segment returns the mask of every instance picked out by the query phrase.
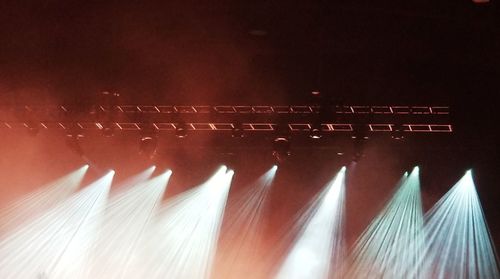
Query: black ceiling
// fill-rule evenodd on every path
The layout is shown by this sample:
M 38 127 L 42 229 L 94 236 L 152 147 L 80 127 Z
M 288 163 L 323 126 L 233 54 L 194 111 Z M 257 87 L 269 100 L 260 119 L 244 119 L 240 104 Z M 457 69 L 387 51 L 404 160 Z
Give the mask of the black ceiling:
M 105 1 L 43 1 L 35 5 L 30 1 L 6 1 L 0 5 L 0 88 L 3 102 L 33 102 L 46 101 L 67 102 L 91 98 L 97 92 L 104 90 L 118 90 L 125 102 L 150 103 L 226 104 L 243 103 L 300 103 L 308 100 L 310 90 L 319 89 L 330 98 L 350 103 L 453 104 L 470 96 L 477 96 L 477 87 L 483 91 L 491 89 L 499 60 L 498 22 L 495 3 L 477 5 L 469 1 L 420 1 L 371 1 L 367 3 L 348 1 L 247 1 L 241 4 L 236 1 L 196 3 L 188 1 L 162 1 L 146 4 L 141 1 Z

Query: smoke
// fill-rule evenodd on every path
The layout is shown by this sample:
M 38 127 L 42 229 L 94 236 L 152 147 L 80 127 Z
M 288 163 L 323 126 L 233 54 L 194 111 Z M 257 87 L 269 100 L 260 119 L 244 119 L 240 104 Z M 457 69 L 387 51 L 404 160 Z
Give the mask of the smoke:
M 18 102 L 35 103 L 40 101 L 57 103 L 78 102 L 82 100 L 92 100 L 95 93 L 106 90 L 115 90 L 121 93 L 126 102 L 157 103 L 200 104 L 245 102 L 258 103 L 264 100 L 283 101 L 283 87 L 273 69 L 262 75 L 257 69 L 266 61 L 261 57 L 270 47 L 270 43 L 263 38 L 249 34 L 248 26 L 238 18 L 237 11 L 200 3 L 194 5 L 179 1 L 153 3 L 120 3 L 119 8 L 113 3 L 69 3 L 63 4 L 55 2 L 22 5 L 17 3 L 6 3 L 2 13 L 7 14 L 0 30 L 0 36 L 7 38 L 0 47 L 0 70 L 2 74 L 0 78 L 1 102 Z

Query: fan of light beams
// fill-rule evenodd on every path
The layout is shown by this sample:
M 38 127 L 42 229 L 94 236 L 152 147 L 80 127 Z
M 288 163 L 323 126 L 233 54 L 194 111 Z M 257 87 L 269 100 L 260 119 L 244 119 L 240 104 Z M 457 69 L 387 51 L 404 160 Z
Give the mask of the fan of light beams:
M 173 197 L 164 197 L 172 171 L 168 170 L 153 176 L 154 167 L 145 170 L 110 188 L 115 173 L 111 171 L 88 185 L 80 185 L 89 166 L 84 166 L 24 197 L 2 208 L 0 212 L 0 279 L 37 278 L 90 278 L 94 279 L 133 278 L 256 278 L 310 279 L 337 278 L 464 278 L 500 278 L 497 257 L 474 184 L 471 170 L 467 172 L 427 213 L 423 215 L 418 167 L 402 177 L 390 199 L 357 240 L 348 256 L 344 243 L 345 185 L 346 167 L 342 168 L 320 193 L 306 205 L 282 240 L 285 246 L 276 245 L 269 247 L 264 244 L 265 226 L 272 226 L 265 214 L 277 166 L 273 167 L 241 191 L 229 194 L 234 172 L 223 165 L 205 182 Z
M 469 170 L 444 197 L 440 199 L 426 215 L 424 233 L 425 241 L 422 250 L 422 254 L 419 264 L 410 269 L 409 274 L 414 277 L 427 278 L 500 278 L 496 255 L 492 241 L 482 210 L 472 177 L 472 172 Z M 418 243 L 411 247 L 414 249 L 422 246 Z
M 354 246 L 349 265 L 346 277 L 351 278 L 395 278 L 402 276 L 408 265 L 413 266 L 416 264 L 419 253 L 419 249 L 408 249 L 409 246 L 421 241 L 420 239 L 423 226 L 423 214 L 420 193 L 419 168 L 415 167 L 409 176 L 405 173 L 400 182 L 399 188 L 387 205 L 363 233 Z

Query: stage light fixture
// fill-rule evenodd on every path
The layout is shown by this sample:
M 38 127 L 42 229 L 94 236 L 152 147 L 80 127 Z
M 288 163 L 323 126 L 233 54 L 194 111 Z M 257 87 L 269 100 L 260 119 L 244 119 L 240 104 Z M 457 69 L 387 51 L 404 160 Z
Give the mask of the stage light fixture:
M 364 153 L 364 149 L 365 143 L 369 138 L 368 134 L 368 130 L 366 126 L 359 124 L 358 124 L 353 127 L 353 132 L 352 139 L 354 139 L 354 154 L 352 158 L 352 161 L 356 163 L 360 161 L 359 160 L 365 156 Z
M 156 154 L 156 152 L 158 144 L 158 137 L 156 127 L 151 124 L 143 124 L 142 126 L 141 124 L 139 147 L 139 153 L 148 156 L 149 158 L 153 158 Z
M 101 126 L 101 131 L 103 136 L 108 137 L 113 137 L 114 135 L 114 128 L 112 123 L 110 122 L 105 122 L 100 124 Z
M 273 142 L 273 153 L 272 153 L 277 163 L 279 164 L 286 160 L 287 157 L 291 155 L 290 146 L 290 142 L 288 138 L 286 137 L 276 137 Z
M 399 124 L 395 124 L 397 125 L 394 125 L 393 134 L 392 132 L 391 138 L 395 140 L 403 140 L 405 137 L 404 133 L 404 129 L 403 125 Z
M 245 136 L 244 131 L 244 130 L 241 123 L 236 123 L 232 124 L 232 132 L 231 136 L 234 138 L 243 138 Z
M 320 123 L 316 123 L 312 125 L 309 131 L 309 137 L 313 139 L 320 139 L 323 135 L 322 128 Z
M 176 129 L 176 130 L 175 134 L 177 138 L 186 138 L 188 134 L 187 133 L 187 127 L 186 123 L 182 122 L 180 122 L 175 125 Z
M 140 138 L 139 147 L 139 153 L 145 155 L 150 158 L 154 157 L 156 153 L 158 141 L 158 138 L 154 136 L 144 136 Z
M 272 154 L 277 164 L 283 163 L 287 157 L 291 155 L 290 146 L 290 132 L 288 124 L 284 123 L 278 123 L 275 128 L 275 137 L 273 141 L 273 150 Z
M 365 126 L 360 124 L 355 124 L 357 125 L 353 125 L 353 133 L 351 136 L 352 139 L 361 140 L 368 140 L 369 138 L 368 131 Z
M 69 138 L 83 138 L 84 136 L 83 129 L 79 126 L 76 124 L 73 125 L 69 124 L 68 125 L 66 136 Z
M 71 125 L 73 126 L 68 126 L 66 136 L 66 145 L 73 151 L 80 156 L 83 156 L 84 154 L 83 150 L 80 144 L 80 139 L 84 137 L 83 130 L 80 126 L 76 125 Z

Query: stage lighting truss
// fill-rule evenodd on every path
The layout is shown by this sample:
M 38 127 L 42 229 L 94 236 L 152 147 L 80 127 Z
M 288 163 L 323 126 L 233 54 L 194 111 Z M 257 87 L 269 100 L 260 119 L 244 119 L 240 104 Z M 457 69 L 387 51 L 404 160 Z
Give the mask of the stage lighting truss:
M 101 130 L 108 126 L 115 131 L 139 131 L 143 117 L 147 115 L 148 121 L 159 131 L 175 131 L 180 120 L 184 123 L 187 131 L 233 131 L 238 128 L 245 133 L 260 132 L 275 132 L 279 123 L 285 123 L 291 133 L 310 133 L 311 129 L 319 127 L 324 134 L 341 132 L 354 133 L 357 127 L 363 127 L 366 131 L 376 133 L 450 133 L 454 131 L 450 119 L 450 108 L 446 106 L 334 106 L 330 108 L 331 113 L 318 119 L 321 110 L 321 106 L 301 105 L 276 106 L 266 105 L 252 106 L 240 105 L 230 106 L 226 105 L 216 106 L 136 105 L 117 105 L 115 106 L 93 106 L 101 112 L 97 115 L 106 115 L 102 119 L 89 112 L 74 113 L 70 106 L 32 106 L 4 107 L 0 108 L 0 127 L 10 129 L 33 127 L 33 123 L 37 122 L 40 129 L 67 129 L 76 125 L 83 130 Z M 29 121 L 14 117 L 20 112 L 30 112 Z

